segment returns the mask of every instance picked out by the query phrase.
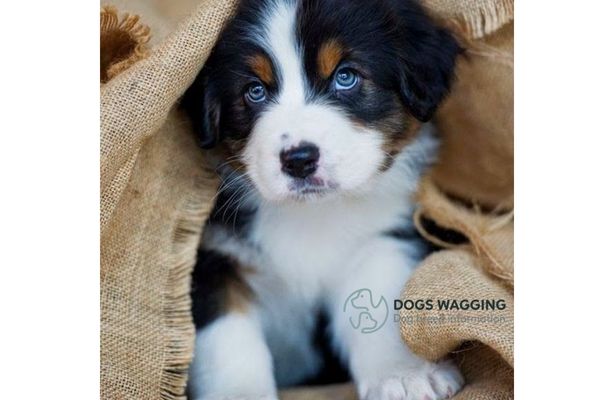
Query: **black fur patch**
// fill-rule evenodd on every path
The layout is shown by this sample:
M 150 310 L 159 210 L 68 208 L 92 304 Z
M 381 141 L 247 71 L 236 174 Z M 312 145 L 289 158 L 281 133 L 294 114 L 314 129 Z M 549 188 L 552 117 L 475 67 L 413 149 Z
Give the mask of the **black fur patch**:
M 427 218 L 421 218 L 421 223 L 426 232 L 436 237 L 443 242 L 448 243 L 454 245 L 459 245 L 464 244 L 469 242 L 468 238 L 461 233 L 457 231 L 451 229 L 445 228 L 437 224 L 434 220 Z
M 408 222 L 402 226 L 387 232 L 387 235 L 399 240 L 412 243 L 415 249 L 418 249 L 422 252 L 420 258 L 424 258 L 430 253 L 441 250 L 441 247 L 429 241 L 421 235 L 412 222 Z M 422 218 L 421 223 L 424 229 L 430 234 L 438 238 L 444 242 L 456 245 L 467 243 L 468 239 L 459 232 L 441 227 L 432 220 L 427 218 Z
M 237 265 L 228 257 L 214 251 L 199 249 L 197 256 L 197 261 L 192 276 L 191 294 L 192 302 L 192 313 L 196 329 L 200 329 L 227 312 L 227 305 L 228 291 L 233 284 L 236 287 L 245 287 L 245 283 Z
M 321 355 L 323 363 L 322 367 L 317 375 L 300 383 L 300 385 L 322 385 L 347 382 L 351 379 L 348 371 L 334 350 L 332 344 L 332 340 L 328 332 L 328 328 L 330 320 L 325 312 L 321 311 L 318 316 L 313 337 L 313 346 L 318 350 Z
M 437 249 L 433 245 L 423 238 L 415 227 L 412 221 L 405 221 L 407 222 L 402 224 L 398 227 L 385 233 L 387 235 L 403 242 L 410 244 L 414 252 L 413 256 L 419 259 L 422 259 Z

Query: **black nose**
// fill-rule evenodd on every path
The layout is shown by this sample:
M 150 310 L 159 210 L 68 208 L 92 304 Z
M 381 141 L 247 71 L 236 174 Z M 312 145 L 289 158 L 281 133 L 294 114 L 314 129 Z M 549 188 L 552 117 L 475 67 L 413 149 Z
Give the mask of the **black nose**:
M 305 178 L 314 173 L 317 169 L 317 163 L 319 159 L 319 148 L 315 145 L 311 143 L 300 143 L 300 145 L 280 153 L 280 158 L 282 166 L 282 170 L 289 175 L 296 178 Z

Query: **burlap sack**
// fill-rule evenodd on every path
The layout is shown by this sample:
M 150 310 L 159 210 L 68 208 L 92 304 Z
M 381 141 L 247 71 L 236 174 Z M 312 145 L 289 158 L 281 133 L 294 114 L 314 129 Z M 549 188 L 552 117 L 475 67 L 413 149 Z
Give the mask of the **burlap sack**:
M 422 234 L 433 242 L 448 249 L 434 254 L 424 261 L 405 287 L 403 298 L 419 299 L 504 299 L 508 303 L 505 310 L 491 313 L 482 311 L 459 312 L 466 320 L 437 323 L 443 311 L 401 311 L 399 316 L 418 322 L 401 325 L 402 335 L 412 349 L 428 359 L 437 360 L 450 353 L 456 358 L 468 383 L 456 399 L 513 399 L 513 288 L 514 282 L 513 179 L 513 1 L 484 2 L 466 1 L 462 2 L 463 17 L 452 17 L 447 23 L 460 38 L 466 51 L 457 68 L 457 79 L 449 97 L 436 115 L 436 123 L 442 139 L 438 163 L 420 185 L 415 222 Z M 430 218 L 440 227 L 460 232 L 470 240 L 468 244 L 457 246 L 443 241 L 428 232 L 422 223 L 423 218 Z M 503 320 L 499 322 L 474 322 L 466 317 L 485 317 L 490 315 Z M 445 10 L 456 10 L 462 7 L 455 1 L 448 1 Z M 445 1 L 427 0 L 431 6 Z
M 195 77 L 207 56 L 224 21 L 232 11 L 233 1 L 203 0 L 195 13 L 145 59 L 139 60 L 103 85 L 101 91 L 101 393 L 102 399 L 171 399 L 184 398 L 187 369 L 193 353 L 194 332 L 190 310 L 189 279 L 203 222 L 210 209 L 217 183 L 214 175 L 203 168 L 199 153 L 182 119 L 170 111 L 175 103 Z M 131 24 L 102 25 L 104 31 L 120 26 L 127 30 Z
M 101 393 L 102 399 L 171 399 L 184 398 L 187 369 L 193 353 L 193 330 L 188 293 L 190 276 L 202 224 L 211 206 L 217 183 L 215 175 L 204 167 L 201 155 L 193 143 L 186 121 L 172 108 L 202 66 L 221 26 L 233 8 L 234 0 L 202 0 L 196 10 L 181 22 L 177 20 L 189 9 L 191 2 L 169 2 L 164 0 L 118 1 L 140 13 L 145 23 L 166 13 L 164 23 L 150 24 L 151 32 L 135 17 L 117 17 L 115 10 L 106 10 L 101 21 L 101 79 L 104 83 L 101 92 Z M 493 219 L 499 228 L 479 222 L 478 213 L 466 233 L 472 240 L 484 231 L 486 239 L 464 248 L 444 251 L 427 260 L 405 290 L 407 296 L 436 295 L 436 291 L 453 289 L 456 296 L 479 295 L 473 288 L 482 287 L 504 293 L 512 285 L 504 266 L 511 264 L 512 248 L 507 252 L 512 236 L 505 221 Z M 402 332 L 414 350 L 432 359 L 442 356 L 463 342 L 477 340 L 488 345 L 461 350 L 459 361 L 469 383 L 459 398 L 512 398 L 512 332 L 501 331 L 496 335 L 489 329 L 470 330 L 459 325 L 451 336 L 445 331 L 412 326 Z M 478 0 L 426 0 L 427 5 L 471 41 L 493 31 L 512 19 L 512 3 Z M 282 399 L 353 399 L 356 393 L 350 384 L 320 389 L 297 389 L 282 393 Z M 438 206 L 447 200 L 427 202 L 429 190 L 422 190 L 422 214 L 433 218 Z M 455 218 L 441 218 L 441 225 L 460 230 Z M 452 282 L 452 287 L 439 285 L 439 281 Z M 500 285 L 494 275 L 505 280 Z
M 457 66 L 457 78 L 449 97 L 436 116 L 436 123 L 444 139 L 440 154 L 440 162 L 433 172 L 433 180 L 445 192 L 486 209 L 511 209 L 513 204 L 513 164 L 514 160 L 513 139 L 513 24 L 509 23 L 496 32 L 483 39 L 475 41 L 468 38 L 462 41 L 466 49 L 466 57 L 461 58 Z
M 422 0 L 422 2 L 435 16 L 449 24 L 458 35 L 473 40 L 482 38 L 497 31 L 506 24 L 513 20 L 514 14 L 514 0 Z

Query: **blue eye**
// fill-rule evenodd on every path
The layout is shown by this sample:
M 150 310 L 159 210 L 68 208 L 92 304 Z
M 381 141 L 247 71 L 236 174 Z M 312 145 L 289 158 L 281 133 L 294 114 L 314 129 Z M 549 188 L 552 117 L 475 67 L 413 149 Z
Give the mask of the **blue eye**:
M 255 83 L 248 87 L 248 88 L 246 92 L 246 97 L 250 102 L 257 103 L 263 102 L 266 98 L 266 91 L 263 85 L 259 83 Z
M 349 68 L 343 68 L 338 70 L 335 77 L 335 86 L 336 90 L 347 90 L 351 89 L 356 86 L 359 80 L 358 74 L 353 70 Z

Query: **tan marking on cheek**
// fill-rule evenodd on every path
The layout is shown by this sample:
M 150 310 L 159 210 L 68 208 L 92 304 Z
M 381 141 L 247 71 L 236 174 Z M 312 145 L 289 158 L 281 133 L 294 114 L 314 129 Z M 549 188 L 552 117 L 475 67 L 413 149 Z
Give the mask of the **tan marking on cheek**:
M 274 82 L 274 78 L 273 71 L 270 60 L 266 56 L 262 55 L 254 55 L 248 59 L 248 64 L 252 70 L 261 81 L 268 85 L 272 85 Z
M 324 79 L 328 78 L 333 72 L 341 60 L 344 54 L 344 50 L 340 43 L 336 39 L 331 39 L 324 43 L 319 50 L 317 58 L 317 65 L 320 76 Z
M 392 115 L 384 120 L 379 122 L 377 128 L 384 134 L 384 142 L 381 150 L 386 154 L 386 160 L 379 170 L 384 171 L 391 167 L 395 158 L 406 146 L 412 142 L 417 135 L 421 126 L 420 122 L 402 111 L 398 111 L 396 115 Z
M 421 125 L 417 120 L 404 114 L 400 113 L 397 118 L 408 118 L 408 120 L 403 123 L 400 130 L 391 128 L 387 131 L 383 130 L 385 137 L 384 150 L 389 153 L 394 155 L 397 154 L 407 145 L 413 140 L 418 132 Z

